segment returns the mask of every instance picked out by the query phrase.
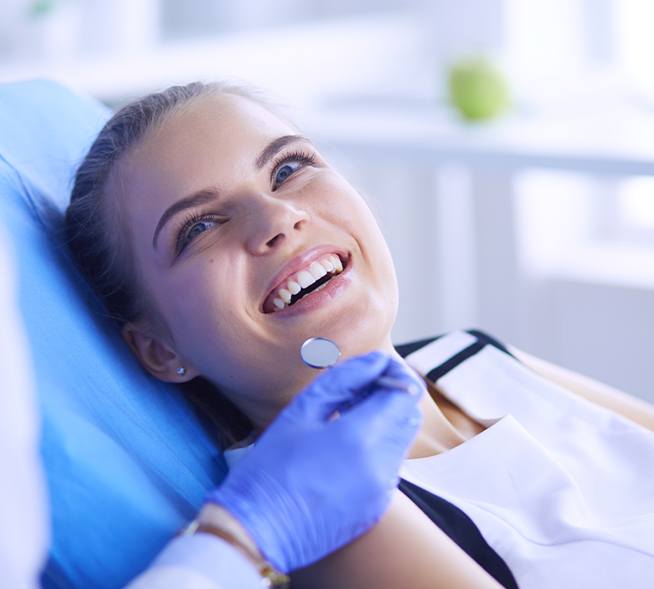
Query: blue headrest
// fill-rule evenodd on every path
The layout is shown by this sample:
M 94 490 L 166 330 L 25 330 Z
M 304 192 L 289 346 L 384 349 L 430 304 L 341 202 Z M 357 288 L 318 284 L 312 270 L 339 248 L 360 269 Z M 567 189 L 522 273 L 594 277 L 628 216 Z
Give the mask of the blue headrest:
M 75 169 L 111 112 L 96 101 L 73 93 L 53 82 L 37 81 L 0 85 L 0 220 L 15 252 L 20 310 L 28 337 L 42 417 L 42 450 L 51 504 L 53 534 L 51 555 L 43 580 L 46 587 L 117 588 L 143 569 L 176 531 L 195 512 L 207 490 L 221 480 L 226 471 L 223 459 L 176 386 L 156 381 L 141 368 L 122 339 L 117 326 L 102 314 L 102 307 L 74 267 L 59 237 Z

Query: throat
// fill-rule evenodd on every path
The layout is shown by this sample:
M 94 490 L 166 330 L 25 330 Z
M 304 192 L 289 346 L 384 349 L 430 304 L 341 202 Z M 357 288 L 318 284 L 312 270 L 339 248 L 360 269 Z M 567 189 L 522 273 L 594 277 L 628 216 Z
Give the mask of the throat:
M 460 445 L 485 429 L 442 395 L 431 381 L 423 377 L 429 394 L 424 396 L 420 402 L 420 406 L 423 416 L 422 426 L 408 454 L 408 458 L 422 458 L 439 454 Z

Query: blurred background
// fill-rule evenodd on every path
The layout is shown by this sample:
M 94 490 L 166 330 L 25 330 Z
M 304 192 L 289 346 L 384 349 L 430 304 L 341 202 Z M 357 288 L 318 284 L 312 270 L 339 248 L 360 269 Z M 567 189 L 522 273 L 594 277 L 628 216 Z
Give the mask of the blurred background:
M 115 108 L 137 96 L 175 84 L 226 78 L 258 85 L 297 122 L 341 172 L 372 201 L 394 256 L 400 284 L 401 303 L 393 340 L 398 343 L 462 327 L 480 327 L 517 347 L 654 401 L 654 372 L 650 351 L 654 302 L 654 68 L 649 60 L 654 53 L 654 2 L 645 0 L 241 0 L 2 0 L 0 7 L 0 82 L 39 77 L 54 78 Z

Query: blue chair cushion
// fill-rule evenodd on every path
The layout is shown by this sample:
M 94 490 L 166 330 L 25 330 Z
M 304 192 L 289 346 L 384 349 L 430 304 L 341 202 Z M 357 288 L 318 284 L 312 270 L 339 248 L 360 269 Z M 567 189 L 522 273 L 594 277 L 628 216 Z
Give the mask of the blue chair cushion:
M 207 490 L 219 482 L 226 473 L 224 459 L 176 386 L 156 381 L 141 368 L 121 338 L 118 327 L 103 315 L 103 308 L 74 267 L 60 238 L 74 171 L 111 112 L 94 99 L 77 94 L 51 81 L 37 81 L 0 85 L 0 221 L 15 251 L 20 310 L 29 341 L 42 421 L 42 452 L 51 506 L 52 542 L 50 557 L 42 578 L 45 587 L 92 587 L 100 589 L 120 587 L 146 567 L 179 527 L 196 512 Z

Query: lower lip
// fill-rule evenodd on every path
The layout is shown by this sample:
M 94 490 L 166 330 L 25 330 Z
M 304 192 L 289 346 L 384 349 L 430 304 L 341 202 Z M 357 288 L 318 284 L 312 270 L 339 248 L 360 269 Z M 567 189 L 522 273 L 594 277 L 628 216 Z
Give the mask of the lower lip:
M 352 283 L 351 271 L 353 266 L 352 255 L 351 253 L 347 263 L 343 271 L 327 282 L 322 288 L 307 295 L 292 305 L 270 314 L 279 318 L 287 318 L 296 316 L 319 308 L 323 306 L 340 295 Z

